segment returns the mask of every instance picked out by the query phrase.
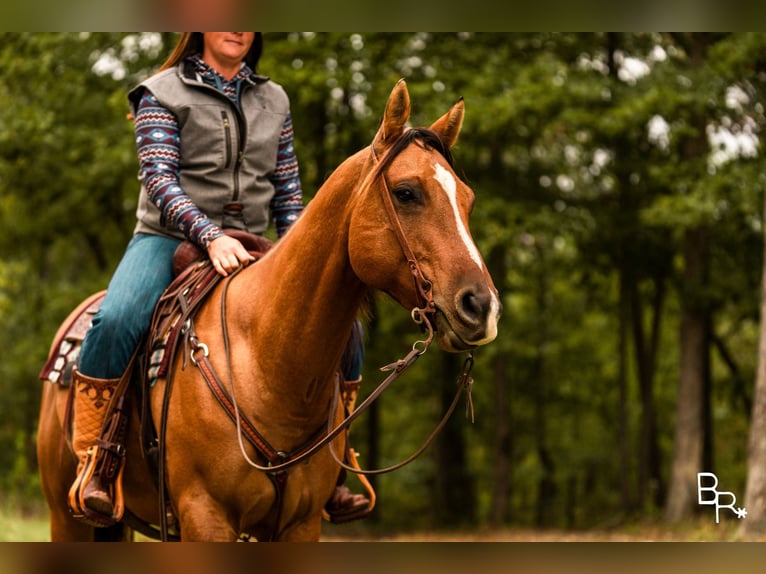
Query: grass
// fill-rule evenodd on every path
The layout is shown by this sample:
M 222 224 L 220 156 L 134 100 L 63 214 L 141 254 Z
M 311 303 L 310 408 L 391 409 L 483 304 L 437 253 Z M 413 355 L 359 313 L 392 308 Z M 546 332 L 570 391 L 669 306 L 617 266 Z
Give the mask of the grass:
M 40 510 L 38 511 L 20 512 L 11 508 L 0 506 L 0 542 L 40 542 L 49 540 L 49 522 L 46 513 Z
M 647 522 L 627 525 L 612 529 L 572 530 L 558 529 L 541 529 L 511 526 L 497 529 L 480 528 L 469 531 L 403 531 L 379 532 L 358 530 L 345 532 L 340 528 L 326 528 L 322 540 L 340 542 L 351 541 L 422 542 L 648 542 L 724 542 L 739 541 L 736 523 L 717 525 L 695 520 L 673 525 Z
M 361 522 L 337 527 L 328 524 L 324 529 L 323 540 L 330 541 L 409 541 L 434 542 L 438 541 L 517 542 L 626 542 L 651 541 L 723 542 L 737 540 L 737 521 L 722 522 L 718 525 L 709 520 L 696 519 L 672 526 L 660 523 L 639 523 L 627 525 L 617 529 L 576 531 L 564 530 L 542 530 L 530 528 L 510 527 L 496 530 L 478 529 L 469 532 L 449 531 L 407 532 L 377 532 Z M 8 505 L 0 505 L 0 542 L 40 542 L 49 540 L 49 525 L 46 511 L 40 507 L 23 511 Z

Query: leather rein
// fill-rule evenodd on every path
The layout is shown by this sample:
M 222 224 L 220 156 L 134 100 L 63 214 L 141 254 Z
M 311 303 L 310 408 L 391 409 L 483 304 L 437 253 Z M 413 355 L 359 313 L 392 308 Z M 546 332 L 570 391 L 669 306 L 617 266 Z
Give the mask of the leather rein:
M 410 352 L 405 357 L 379 369 L 390 373 L 362 403 L 339 423 L 333 426 L 333 421 L 338 405 L 340 391 L 337 385 L 329 415 L 326 432 L 293 452 L 288 453 L 274 449 L 240 413 L 235 394 L 231 364 L 230 348 L 226 316 L 226 304 L 228 287 L 241 268 L 227 277 L 224 282 L 221 300 L 221 320 L 223 341 L 226 355 L 226 375 L 229 387 L 227 392 L 209 360 L 207 346 L 198 340 L 194 331 L 193 323 L 188 323 L 189 360 L 198 368 L 218 400 L 236 424 L 240 447 L 243 457 L 250 466 L 273 477 L 306 460 L 328 445 L 371 405 L 387 387 L 429 349 L 434 337 L 433 315 L 436 311 L 432 290 L 432 283 L 426 278 L 408 241 L 395 210 L 386 180 L 382 172 L 387 162 L 379 162 L 371 145 L 372 157 L 377 166 L 368 176 L 363 185 L 370 186 L 379 176 L 382 181 L 381 194 L 389 219 L 412 274 L 420 306 L 415 306 L 411 312 L 412 320 L 427 331 L 427 337 L 414 343 Z M 368 475 L 386 473 L 402 467 L 416 459 L 430 444 L 452 414 L 463 391 L 468 392 L 467 411 L 473 421 L 473 407 L 471 397 L 473 355 L 469 353 L 458 381 L 458 389 L 451 405 L 435 429 L 418 450 L 400 463 L 378 470 L 362 470 L 342 462 L 330 448 L 332 455 L 340 466 L 351 472 Z M 243 437 L 247 438 L 268 461 L 267 465 L 258 464 L 249 457 L 244 446 Z

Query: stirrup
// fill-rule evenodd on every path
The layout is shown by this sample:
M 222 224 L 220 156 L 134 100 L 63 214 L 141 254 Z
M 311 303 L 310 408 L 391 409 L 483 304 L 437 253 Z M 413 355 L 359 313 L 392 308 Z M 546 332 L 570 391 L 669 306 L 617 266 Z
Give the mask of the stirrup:
M 327 508 L 333 500 L 331 499 L 322 511 L 323 518 L 327 521 L 336 524 L 340 524 L 365 518 L 371 513 L 375 506 L 376 502 L 376 494 L 365 474 L 355 474 L 366 491 L 367 495 L 364 500 L 347 508 L 334 509 L 332 513 Z M 359 470 L 361 470 L 357 460 L 358 454 L 353 448 L 348 448 L 348 459 L 351 466 Z M 364 495 L 354 495 L 349 492 L 349 496 L 355 496 L 364 497 Z M 350 490 L 346 487 L 340 485 L 335 488 L 344 488 Z
M 323 517 L 330 522 L 337 524 L 343 523 L 358 519 L 364 518 L 370 514 L 370 502 L 367 497 L 361 494 L 353 494 L 345 485 L 338 485 L 332 498 L 328 502 L 323 510 Z M 345 501 L 343 505 L 333 504 L 342 500 Z
M 94 475 L 100 447 L 96 445 L 88 449 L 86 459 L 75 481 L 70 488 L 68 499 L 68 506 L 71 513 L 74 518 L 95 527 L 107 527 L 112 526 L 121 521 L 124 513 L 124 498 L 122 490 L 122 476 L 124 469 L 124 457 L 121 463 L 115 480 L 106 486 L 108 495 L 113 504 L 111 513 L 107 515 L 88 506 L 86 501 L 85 494 L 88 485 L 92 484 L 92 480 L 101 480 Z

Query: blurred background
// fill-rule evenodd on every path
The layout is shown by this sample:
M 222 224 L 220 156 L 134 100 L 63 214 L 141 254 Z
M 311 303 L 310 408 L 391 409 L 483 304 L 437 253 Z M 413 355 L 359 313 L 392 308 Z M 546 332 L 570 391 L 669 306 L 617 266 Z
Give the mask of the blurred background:
M 766 80 L 766 35 L 755 33 L 481 33 L 267 33 L 259 71 L 284 86 L 290 98 L 306 202 L 341 161 L 371 142 L 390 90 L 399 78 L 406 78 L 413 105 L 412 125 L 429 125 L 462 95 L 467 117 L 454 154 L 458 171 L 478 196 L 470 226 L 506 306 L 497 341 L 475 353 L 474 425 L 458 411 L 426 455 L 406 468 L 375 479 L 379 507 L 367 521 L 326 528 L 329 537 L 376 537 L 394 533 L 505 532 L 521 529 L 555 534 L 594 532 L 691 539 L 763 537 L 766 524 L 766 382 L 758 378 L 761 288 L 764 256 L 764 84 Z M 0 392 L 0 541 L 48 537 L 34 454 L 41 384 L 37 377 L 58 324 L 86 296 L 105 287 L 131 235 L 139 186 L 126 92 L 160 65 L 177 39 L 174 33 L 2 33 L 0 41 Z M 364 467 L 376 468 L 399 461 L 420 446 L 450 403 L 464 358 L 431 350 L 353 426 L 351 438 Z M 405 310 L 377 296 L 367 326 L 363 397 L 384 377 L 376 369 L 404 355 L 419 335 Z M 724 510 L 717 525 L 713 508 L 697 504 L 697 472 L 716 473 L 720 490 L 732 491 L 749 515 L 743 520 Z

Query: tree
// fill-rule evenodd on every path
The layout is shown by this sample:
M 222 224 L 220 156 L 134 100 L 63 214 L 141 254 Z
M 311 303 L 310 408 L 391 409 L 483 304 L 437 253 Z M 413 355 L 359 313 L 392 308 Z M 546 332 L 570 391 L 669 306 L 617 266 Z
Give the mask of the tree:
M 760 289 L 760 323 L 757 353 L 757 367 L 754 385 L 748 444 L 747 475 L 744 505 L 748 512 L 747 518 L 740 527 L 740 533 L 748 538 L 762 537 L 766 531 L 766 240 L 763 244 Z M 766 37 L 762 34 L 750 34 L 745 36 L 736 51 L 732 50 L 728 58 L 721 62 L 721 66 L 742 75 L 741 83 L 747 87 L 746 78 L 762 90 L 765 84 L 766 60 L 763 53 L 766 46 Z M 763 96 L 752 97 L 761 107 L 759 112 L 749 111 L 761 127 L 765 124 L 763 114 Z M 763 193 L 763 175 L 758 176 L 751 172 L 751 185 Z M 766 222 L 766 196 L 762 195 L 763 209 L 761 221 Z
M 12 493 L 29 497 L 35 490 L 34 436 L 40 390 L 36 377 L 58 323 L 88 293 L 102 288 L 120 250 L 124 248 L 134 223 L 132 199 L 136 197 L 136 164 L 125 92 L 137 73 L 158 55 L 158 40 L 142 45 L 139 37 L 119 34 L 33 34 L 3 33 L 0 39 L 0 176 L 0 309 L 4 326 L 0 335 L 4 356 L 0 369 L 0 385 L 6 398 L 0 407 L 0 468 L 0 485 Z M 123 51 L 126 67 L 107 73 L 96 66 L 102 56 L 113 54 L 115 62 Z
M 763 280 L 761 294 L 761 314 L 762 320 L 758 348 L 758 365 L 753 404 L 749 437 L 748 460 L 748 473 L 746 487 L 746 493 L 743 507 L 748 510 L 747 520 L 743 524 L 741 528 L 742 533 L 747 536 L 758 536 L 766 532 L 766 324 L 763 320 L 766 315 L 766 242 L 765 240 L 762 276 Z M 764 219 L 766 222 L 766 201 L 764 207 Z
M 672 522 L 690 516 L 696 504 L 696 475 L 703 466 L 703 460 L 706 428 L 705 405 L 709 399 L 711 310 L 704 294 L 708 284 L 710 270 L 709 234 L 706 223 L 701 220 L 683 231 L 682 314 L 680 332 L 680 359 L 674 455 L 665 517 Z M 707 137 L 705 130 L 707 119 L 703 107 L 692 98 L 688 116 L 688 134 L 681 143 L 680 155 L 683 160 L 693 166 L 704 162 L 708 153 Z M 687 56 L 686 63 L 691 70 L 700 69 L 704 62 L 710 45 L 716 39 L 700 34 L 676 35 Z M 696 177 L 692 176 L 689 185 L 694 186 Z M 704 78 L 694 77 L 700 84 Z

